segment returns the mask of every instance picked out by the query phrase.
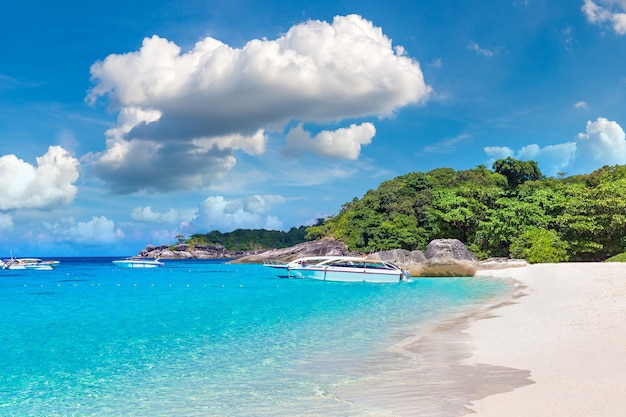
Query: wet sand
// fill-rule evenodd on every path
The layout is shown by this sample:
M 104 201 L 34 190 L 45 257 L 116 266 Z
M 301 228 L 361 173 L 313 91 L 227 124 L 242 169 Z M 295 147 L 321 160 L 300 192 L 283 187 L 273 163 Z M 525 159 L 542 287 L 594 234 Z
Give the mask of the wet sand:
M 471 401 L 497 393 L 508 391 L 534 383 L 528 370 L 512 368 L 490 363 L 466 363 L 472 356 L 473 339 L 467 332 L 472 323 L 493 316 L 495 310 L 512 303 L 519 297 L 520 288 L 514 280 L 509 280 L 514 290 L 485 304 L 475 304 L 463 312 L 452 312 L 448 315 L 435 318 L 430 325 L 421 325 L 416 329 L 408 329 L 406 334 L 397 336 L 396 342 L 378 356 L 358 359 L 358 368 L 364 377 L 345 386 L 339 386 L 332 390 L 338 401 L 346 402 L 354 407 L 353 416 L 398 417 L 445 417 L 462 416 L 472 412 L 468 407 Z
M 569 417 L 620 417 L 626 415 L 626 265 L 619 263 L 565 263 L 532 265 L 527 267 L 488 271 L 479 271 L 476 275 L 513 278 L 520 284 L 519 291 L 514 302 L 492 309 L 490 314 L 477 316 L 469 320 L 469 327 L 462 331 L 469 337 L 471 356 L 462 360 L 463 364 L 472 367 L 488 366 L 528 373 L 530 383 L 519 387 L 519 380 L 501 381 L 492 387 L 486 386 L 484 380 L 465 379 L 467 386 L 478 383 L 485 388 L 471 400 L 466 413 L 478 417 L 546 417 L 550 416 Z

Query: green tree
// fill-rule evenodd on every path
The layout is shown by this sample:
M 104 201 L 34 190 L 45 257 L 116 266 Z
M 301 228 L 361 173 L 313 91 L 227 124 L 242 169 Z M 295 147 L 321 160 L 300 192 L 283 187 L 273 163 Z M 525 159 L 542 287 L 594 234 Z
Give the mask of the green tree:
M 433 190 L 433 197 L 429 212 L 429 219 L 432 229 L 432 234 L 440 238 L 454 238 L 466 242 L 468 237 L 469 230 L 474 226 L 475 222 L 474 214 L 471 209 L 472 202 L 467 198 L 459 194 L 456 190 L 450 189 Z
M 581 261 L 600 261 L 624 251 L 626 223 L 626 178 L 616 179 L 612 172 L 604 176 L 595 171 L 592 180 L 570 184 L 568 189 L 569 193 L 568 204 L 560 218 L 560 222 L 563 238 L 570 243 L 573 259 Z
M 423 231 L 419 228 L 415 217 L 400 213 L 396 213 L 391 219 L 382 221 L 379 232 L 376 236 L 376 245 L 381 245 L 376 249 L 380 250 L 401 249 L 411 250 L 417 247 L 422 247 L 426 245 Z
M 511 245 L 510 252 L 512 257 L 525 259 L 530 263 L 556 263 L 568 260 L 568 244 L 562 240 L 555 231 L 551 230 L 536 228 L 530 228 L 520 235 Z
M 539 169 L 537 163 L 534 161 L 522 161 L 509 157 L 505 159 L 500 159 L 494 162 L 493 167 L 494 171 L 503 175 L 506 176 L 509 187 L 514 188 L 523 183 L 530 180 L 538 180 L 543 179 L 543 175 Z

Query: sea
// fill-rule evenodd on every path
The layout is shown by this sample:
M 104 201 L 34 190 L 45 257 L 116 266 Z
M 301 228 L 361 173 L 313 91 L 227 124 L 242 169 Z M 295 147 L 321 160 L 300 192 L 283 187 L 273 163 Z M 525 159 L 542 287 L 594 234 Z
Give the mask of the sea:
M 514 285 L 506 280 L 485 278 L 414 278 L 411 282 L 392 284 L 344 283 L 280 278 L 263 265 L 232 264 L 222 260 L 165 261 L 165 268 L 134 270 L 116 267 L 110 258 L 59 258 L 60 264 L 52 271 L 0 270 L 0 416 L 335 416 L 448 415 L 450 409 L 436 404 L 451 400 L 447 392 L 459 393 L 458 383 L 432 369 L 417 348 L 404 353 L 402 349 L 439 324 L 510 296 Z M 397 388 L 381 394 L 380 387 L 403 387 L 408 374 L 412 381 L 393 399 Z M 367 395 L 368 389 L 378 389 L 378 394 Z M 457 398 L 460 404 L 469 399 Z

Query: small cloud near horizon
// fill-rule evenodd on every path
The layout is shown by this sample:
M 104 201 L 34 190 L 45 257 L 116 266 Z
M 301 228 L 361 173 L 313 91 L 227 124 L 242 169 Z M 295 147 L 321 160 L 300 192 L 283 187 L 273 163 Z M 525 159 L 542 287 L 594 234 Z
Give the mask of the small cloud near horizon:
M 536 144 L 527 145 L 516 151 L 508 147 L 493 146 L 484 148 L 485 153 L 490 157 L 489 164 L 493 164 L 494 160 L 510 157 L 522 160 L 534 160 L 545 175 L 555 175 L 560 172 L 567 172 L 571 175 L 580 174 L 587 174 L 606 165 L 621 165 L 626 164 L 626 134 L 620 125 L 614 121 L 610 121 L 605 118 L 599 117 L 594 121 L 587 121 L 585 132 L 580 133 L 576 136 L 574 141 L 542 147 Z

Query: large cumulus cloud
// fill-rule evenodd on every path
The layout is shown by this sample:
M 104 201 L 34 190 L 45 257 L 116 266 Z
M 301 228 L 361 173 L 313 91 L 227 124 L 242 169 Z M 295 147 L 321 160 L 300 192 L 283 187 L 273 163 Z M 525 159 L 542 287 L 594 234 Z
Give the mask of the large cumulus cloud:
M 213 38 L 206 38 L 186 52 L 172 42 L 157 36 L 145 39 L 139 51 L 118 55 L 111 55 L 93 65 L 90 72 L 95 83 L 87 98 L 91 103 L 106 95 L 113 109 L 120 110 L 120 124 L 107 133 L 107 148 L 94 162 L 95 172 L 117 192 L 130 192 L 141 189 L 167 190 L 171 188 L 204 186 L 222 177 L 236 162 L 236 151 L 258 154 L 264 152 L 267 129 L 281 131 L 288 122 L 319 124 L 372 116 L 387 117 L 403 106 L 424 102 L 431 90 L 425 82 L 418 62 L 406 56 L 401 46 L 395 48 L 379 27 L 357 15 L 337 16 L 332 22 L 310 21 L 295 26 L 276 40 L 252 40 L 241 48 L 233 48 Z M 369 139 L 354 139 L 345 132 L 355 127 L 340 127 L 335 131 L 327 131 L 326 138 L 334 136 L 334 141 L 347 140 L 360 146 L 369 143 Z M 306 141 L 290 141 L 291 154 L 299 144 L 307 149 L 319 149 Z M 346 158 L 355 158 L 352 151 Z M 164 167 L 170 171 L 166 174 L 161 171 Z
M 44 155 L 36 158 L 37 166 L 32 165 L 11 154 L 0 156 L 0 183 L 2 187 L 0 194 L 0 211 L 11 211 L 19 209 L 27 209 L 50 210 L 66 205 L 74 201 L 77 193 L 77 187 L 73 184 L 79 179 L 79 161 L 62 148 L 58 146 L 50 146 Z

